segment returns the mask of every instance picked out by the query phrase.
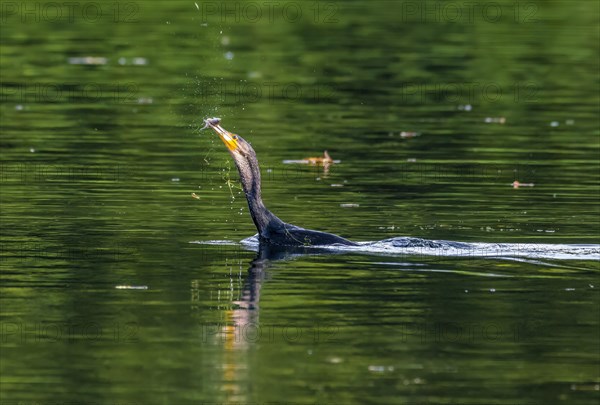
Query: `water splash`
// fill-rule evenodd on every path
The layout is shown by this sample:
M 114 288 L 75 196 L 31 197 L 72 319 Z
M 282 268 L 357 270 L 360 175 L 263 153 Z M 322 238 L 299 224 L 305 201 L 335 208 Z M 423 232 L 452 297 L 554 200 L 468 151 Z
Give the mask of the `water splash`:
M 580 260 L 600 260 L 600 244 L 549 244 L 527 243 L 481 243 L 477 242 L 471 243 L 440 240 L 432 240 L 409 237 L 396 237 L 379 241 L 358 242 L 357 246 L 334 245 L 307 247 L 307 249 L 325 250 L 337 253 L 347 252 L 352 253 L 387 255 L 397 256 L 404 255 L 438 256 L 443 257 L 482 257 L 509 258 L 522 257 L 540 259 Z M 240 241 L 242 245 L 252 250 L 258 250 L 259 245 L 258 234 Z

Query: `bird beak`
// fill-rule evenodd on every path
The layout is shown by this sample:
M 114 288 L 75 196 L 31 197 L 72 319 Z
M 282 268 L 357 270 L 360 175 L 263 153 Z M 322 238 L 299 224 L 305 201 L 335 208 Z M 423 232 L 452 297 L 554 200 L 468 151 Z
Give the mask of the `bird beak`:
M 230 151 L 235 151 L 238 147 L 237 140 L 233 138 L 234 135 L 220 126 L 220 119 L 216 118 L 210 118 L 205 120 L 205 128 L 210 128 L 214 130 L 219 136 L 225 145 Z

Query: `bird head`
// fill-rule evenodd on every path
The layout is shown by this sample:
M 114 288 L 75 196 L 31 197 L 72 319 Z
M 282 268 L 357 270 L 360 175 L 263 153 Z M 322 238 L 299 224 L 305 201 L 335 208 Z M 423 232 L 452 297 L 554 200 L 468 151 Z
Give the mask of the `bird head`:
M 228 149 L 232 156 L 237 160 L 238 157 L 247 157 L 254 152 L 250 144 L 238 135 L 230 132 L 220 126 L 220 118 L 208 118 L 204 120 L 205 126 L 201 129 L 210 128 L 218 135 Z

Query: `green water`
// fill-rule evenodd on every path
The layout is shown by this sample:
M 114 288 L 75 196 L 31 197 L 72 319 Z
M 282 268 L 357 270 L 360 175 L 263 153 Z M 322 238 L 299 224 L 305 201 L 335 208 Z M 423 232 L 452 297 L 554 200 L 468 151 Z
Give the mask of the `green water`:
M 1 127 L 1 310 L 0 403 L 5 404 L 183 404 L 214 403 L 374 404 L 421 403 L 472 404 L 595 404 L 600 397 L 600 285 L 598 261 L 522 260 L 343 254 L 312 256 L 251 264 L 256 255 L 237 244 L 194 244 L 190 241 L 238 241 L 255 233 L 229 154 L 213 133 L 197 131 L 206 116 L 221 116 L 223 126 L 252 142 L 262 166 L 265 204 L 285 221 L 363 241 L 403 236 L 476 242 L 599 244 L 599 5 L 587 1 L 463 2 L 217 2 L 169 1 L 102 3 L 1 2 Z M 281 162 L 322 155 L 324 149 L 341 162 L 325 172 L 322 168 Z M 514 180 L 534 186 L 511 187 Z M 120 289 L 116 286 L 139 286 L 147 289 Z

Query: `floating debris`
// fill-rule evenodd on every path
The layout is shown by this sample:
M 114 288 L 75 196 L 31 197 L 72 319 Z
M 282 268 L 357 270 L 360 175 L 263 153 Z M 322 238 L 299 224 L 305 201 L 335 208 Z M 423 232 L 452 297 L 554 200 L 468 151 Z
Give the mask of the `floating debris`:
M 337 164 L 341 163 L 341 160 L 335 160 L 330 157 L 326 149 L 322 157 L 309 157 L 299 160 L 283 160 L 282 163 L 287 164 L 307 164 L 315 166 L 322 166 L 325 177 L 329 172 L 329 170 L 332 164 Z M 320 181 L 320 178 L 316 179 Z
M 421 135 L 421 133 L 412 131 L 402 131 L 397 134 L 402 138 L 409 138 L 416 137 Z M 394 137 L 396 136 L 394 132 L 389 132 L 388 135 L 390 137 Z
M 600 391 L 600 384 L 582 384 L 576 385 L 578 384 L 572 384 L 571 386 L 571 390 L 576 391 Z
M 486 117 L 484 121 L 487 123 L 492 123 L 505 124 L 506 120 L 506 118 L 504 117 Z
M 534 187 L 534 183 L 522 183 L 516 180 L 512 183 L 511 184 L 514 189 L 516 189 L 520 187 Z
M 557 121 L 552 121 L 550 124 L 551 127 L 557 127 L 561 124 Z
M 360 206 L 359 204 L 351 203 L 344 203 L 340 204 L 340 207 L 345 208 L 355 208 Z
M 106 65 L 108 61 L 108 59 L 104 57 L 85 56 L 87 57 L 71 57 L 68 59 L 68 63 L 74 65 Z
M 153 104 L 153 98 L 141 97 L 137 99 L 137 103 L 140 104 L 144 105 L 145 104 Z
M 148 286 L 142 285 L 138 286 L 132 285 L 119 285 L 115 286 L 115 289 L 135 290 L 147 290 L 148 288 Z
M 225 59 L 230 60 L 232 60 L 234 57 L 234 53 L 230 51 L 229 51 L 224 54 Z
M 420 136 L 420 133 L 416 132 L 403 131 L 401 132 L 400 133 L 400 137 L 403 138 L 411 138 L 415 137 Z
M 341 160 L 335 160 L 330 157 L 326 149 L 322 157 L 308 157 L 303 159 L 297 160 L 283 160 L 282 163 L 287 164 L 304 164 L 317 165 L 321 165 L 325 166 L 326 165 L 337 164 L 341 163 Z
M 135 65 L 146 65 L 148 64 L 148 60 L 146 58 L 142 57 L 135 57 L 134 59 L 133 57 L 132 64 Z
M 307 160 L 309 164 L 314 165 L 324 165 L 331 164 L 333 163 L 333 159 L 329 155 L 327 150 L 325 150 L 324 153 L 323 157 L 312 157 L 306 158 L 303 160 Z
M 118 59 L 118 63 L 121 65 L 133 65 L 144 66 L 148 64 L 148 60 L 146 58 L 142 57 L 135 57 L 128 61 L 128 59 L 124 57 L 122 57 Z
M 311 163 L 310 158 L 305 158 L 307 159 L 301 159 L 295 160 L 291 159 L 283 160 L 280 162 L 286 165 L 295 165 L 293 164 L 307 165 L 311 164 L 315 166 L 319 166 L 322 164 L 316 163 Z M 337 159 L 335 159 L 328 163 L 331 164 L 337 164 L 342 163 L 342 161 Z M 314 159 L 319 159 L 317 158 L 311 158 Z
M 174 182 L 178 182 L 181 180 L 178 178 L 172 178 L 171 181 Z
M 334 364 L 339 364 L 343 362 L 343 359 L 339 357 L 334 356 L 330 356 L 325 360 L 329 363 Z
M 191 196 L 196 199 L 200 200 L 200 198 L 196 193 L 192 193 Z
M 458 106 L 458 110 L 465 111 L 471 111 L 472 109 L 472 105 L 468 104 L 464 105 L 460 105 Z
M 368 370 L 372 372 L 384 372 L 388 371 L 389 372 L 394 371 L 394 367 L 392 366 L 387 366 L 370 365 L 369 367 L 368 365 Z

